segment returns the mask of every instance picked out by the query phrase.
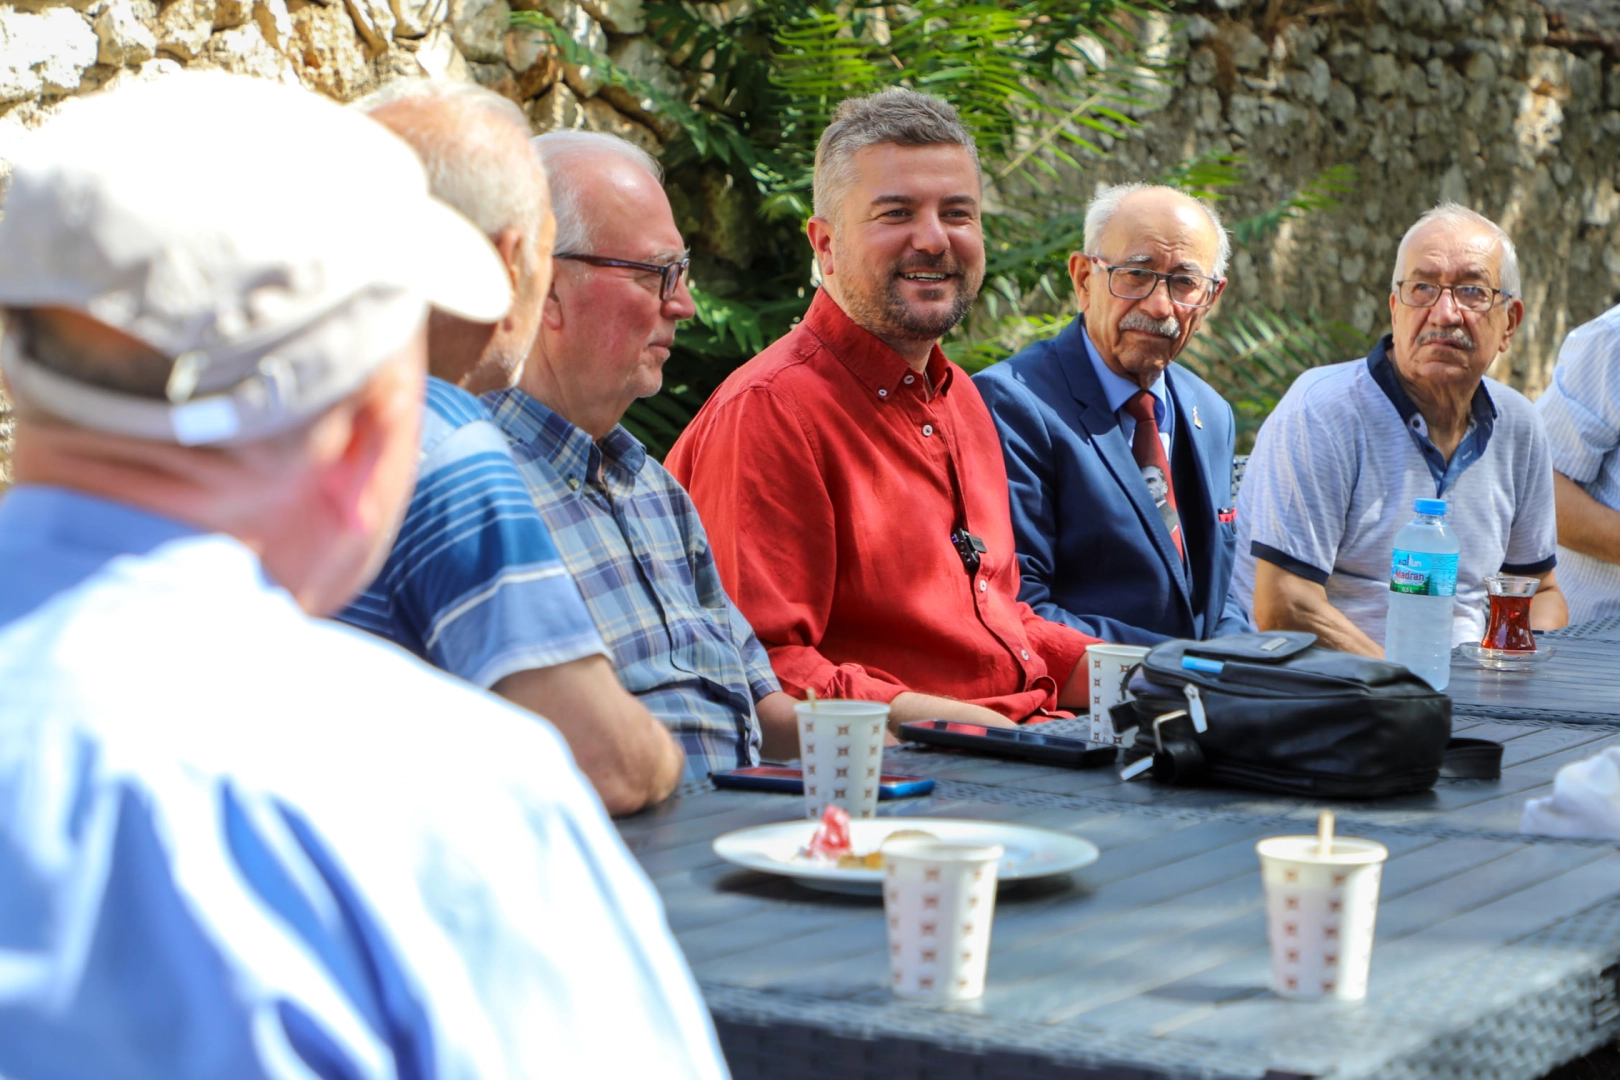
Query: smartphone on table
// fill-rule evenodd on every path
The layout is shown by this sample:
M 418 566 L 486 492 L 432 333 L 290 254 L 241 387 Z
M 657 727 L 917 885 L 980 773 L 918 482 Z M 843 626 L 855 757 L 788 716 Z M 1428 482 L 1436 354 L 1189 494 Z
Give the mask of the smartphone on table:
M 762 765 L 710 773 L 710 780 L 719 788 L 803 794 L 803 774 L 800 768 L 770 765 Z M 880 778 L 879 799 L 883 800 L 924 795 L 932 791 L 936 785 L 933 779 L 909 775 L 884 773 Z

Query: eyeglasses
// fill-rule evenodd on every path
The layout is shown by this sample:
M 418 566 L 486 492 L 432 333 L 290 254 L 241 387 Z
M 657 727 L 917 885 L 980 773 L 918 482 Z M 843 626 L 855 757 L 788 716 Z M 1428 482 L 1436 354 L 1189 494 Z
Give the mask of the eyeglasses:
M 1086 256 L 1107 270 L 1109 291 L 1117 298 L 1132 300 L 1147 299 L 1163 280 L 1172 303 L 1185 308 L 1204 308 L 1213 303 L 1221 284 L 1220 279 L 1185 272 L 1161 273 L 1144 267 L 1111 265 L 1099 256 Z
M 632 269 L 660 275 L 660 302 L 667 302 L 673 297 L 682 278 L 687 272 L 690 262 L 689 253 L 683 252 L 680 258 L 664 264 L 655 264 L 616 259 L 577 253 L 555 253 L 553 258 L 577 261 L 596 267 Z
M 1405 305 L 1416 308 L 1427 308 L 1436 305 L 1444 292 L 1450 291 L 1455 304 L 1460 308 L 1481 313 L 1489 311 L 1495 306 L 1497 295 L 1507 299 L 1513 295 L 1509 292 L 1482 285 L 1441 285 L 1429 282 L 1413 280 L 1401 280 L 1396 282 L 1398 299 Z

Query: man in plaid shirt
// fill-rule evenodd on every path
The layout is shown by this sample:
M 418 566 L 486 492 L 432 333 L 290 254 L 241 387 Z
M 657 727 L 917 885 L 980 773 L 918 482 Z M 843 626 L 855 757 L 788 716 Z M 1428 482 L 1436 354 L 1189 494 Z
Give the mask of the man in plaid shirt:
M 618 422 L 633 401 L 657 393 L 678 321 L 693 317 L 693 303 L 684 281 L 687 257 L 653 159 L 631 143 L 599 133 L 555 132 L 536 139 L 550 182 L 557 224 L 556 273 L 534 349 L 516 387 L 484 398 L 512 445 L 515 460 L 612 656 L 619 680 L 668 726 L 686 752 L 688 779 L 774 757 L 798 756 L 793 700 L 781 691 L 766 652 L 725 592 L 695 508 L 682 486 Z

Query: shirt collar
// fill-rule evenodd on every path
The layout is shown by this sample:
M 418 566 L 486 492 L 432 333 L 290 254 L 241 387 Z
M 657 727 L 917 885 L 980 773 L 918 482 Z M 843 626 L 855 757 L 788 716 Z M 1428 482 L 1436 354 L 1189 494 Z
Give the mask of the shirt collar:
M 1370 375 L 1391 402 L 1409 429 L 1413 427 L 1414 418 L 1422 419 L 1418 408 L 1405 391 L 1396 375 L 1391 356 L 1393 345 L 1393 334 L 1386 334 L 1368 354 L 1366 362 Z M 1471 420 L 1482 431 L 1487 440 L 1498 413 L 1482 378 L 1470 403 Z M 1426 434 L 1426 421 L 1421 426 Z
M 880 400 L 890 400 L 904 384 L 904 378 L 913 371 L 900 355 L 869 331 L 855 323 L 824 289 L 818 289 L 804 320 L 805 328 L 816 336 L 842 364 Z M 954 368 L 935 342 L 924 372 L 935 396 L 945 396 L 953 380 Z
M 505 432 L 537 456 L 548 461 L 559 476 L 594 482 L 603 468 L 621 471 L 631 479 L 638 475 L 646 459 L 645 447 L 621 425 L 616 425 L 598 442 L 581 429 L 521 390 L 513 388 L 485 395 L 484 400 Z
M 0 505 L 0 538 L 28 533 L 47 539 L 53 547 L 69 547 L 106 555 L 144 553 L 179 538 L 201 535 L 204 530 L 125 503 L 61 487 L 21 483 L 11 488 Z
M 1114 372 L 1102 359 L 1082 321 L 1081 336 L 1094 371 L 1102 387 L 1110 411 L 1116 413 L 1141 389 L 1139 385 Z M 1154 400 L 1156 422 L 1162 429 L 1165 421 L 1168 392 L 1166 374 L 1162 373 L 1148 389 Z

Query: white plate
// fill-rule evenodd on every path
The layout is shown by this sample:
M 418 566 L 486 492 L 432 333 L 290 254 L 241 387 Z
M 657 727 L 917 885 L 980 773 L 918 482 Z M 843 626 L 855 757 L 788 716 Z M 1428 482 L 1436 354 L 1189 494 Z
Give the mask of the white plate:
M 1050 830 L 997 822 L 909 817 L 886 817 L 850 821 L 852 849 L 862 854 L 875 850 L 892 831 L 920 828 L 947 842 L 1003 845 L 1005 852 L 998 871 L 1000 881 L 1016 881 L 1064 873 L 1089 865 L 1099 857 L 1099 850 L 1091 841 Z M 776 823 L 739 830 L 715 838 L 713 852 L 729 862 L 755 870 L 792 877 L 807 886 L 840 893 L 880 895 L 883 873 L 877 869 L 844 869 L 794 858 L 808 844 L 819 823 L 809 820 Z

